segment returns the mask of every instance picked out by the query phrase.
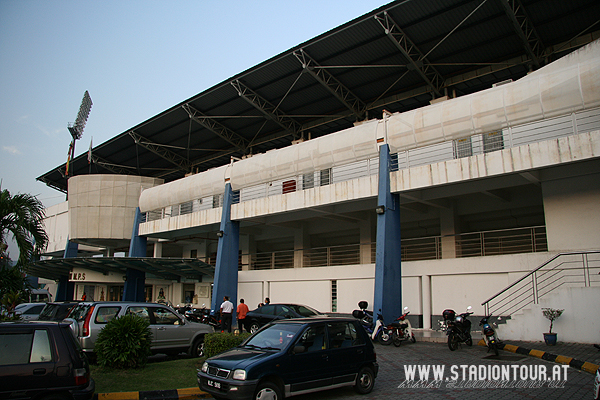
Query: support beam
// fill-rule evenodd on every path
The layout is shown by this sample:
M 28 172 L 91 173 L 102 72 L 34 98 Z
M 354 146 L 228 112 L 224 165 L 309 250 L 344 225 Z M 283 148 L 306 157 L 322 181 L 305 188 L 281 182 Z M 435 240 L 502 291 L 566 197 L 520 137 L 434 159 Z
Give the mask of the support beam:
M 127 268 L 126 273 L 126 280 L 124 285 L 123 300 L 126 301 L 145 301 L 145 295 L 144 291 L 145 285 L 145 273 L 146 272 L 131 268 Z M 141 219 L 141 213 L 139 207 L 136 207 L 129 253 L 129 257 L 146 257 L 147 238 L 139 236 L 139 226 Z
M 244 138 L 218 122 L 212 117 L 206 115 L 188 104 L 184 104 L 182 107 L 188 114 L 191 119 L 204 127 L 223 139 L 237 148 L 244 153 L 246 153 L 248 148 L 249 142 Z
M 133 139 L 135 143 L 145 148 L 151 152 L 168 161 L 178 167 L 178 169 L 188 172 L 190 171 L 190 164 L 188 160 L 173 152 L 164 146 L 164 145 L 153 142 L 147 139 L 133 131 L 128 131 L 129 134 Z
M 68 301 L 74 299 L 74 293 L 75 283 L 69 281 L 69 275 L 61 275 L 59 279 L 55 300 L 56 301 Z M 76 258 L 78 251 L 78 244 L 70 241 L 67 237 L 67 241 L 63 257 L 64 259 L 71 258 Z
M 224 296 L 229 296 L 230 301 L 235 305 L 237 304 L 238 274 L 240 232 L 239 221 L 231 221 L 231 206 L 233 198 L 233 192 L 231 188 L 231 184 L 227 183 L 225 188 L 218 244 L 214 280 L 213 294 L 211 302 L 211 312 L 218 313 Z M 232 324 L 235 324 L 235 312 L 233 318 Z
M 407 59 L 409 63 L 409 69 L 414 69 L 428 85 L 437 97 L 441 97 L 444 80 L 443 76 L 432 66 L 424 55 L 386 11 L 374 17 L 381 25 L 385 33 L 390 40 Z
M 390 188 L 390 178 L 391 160 L 388 144 L 380 146 L 380 154 L 377 225 L 375 278 L 374 289 L 374 316 L 381 313 L 386 323 L 390 323 L 402 314 L 402 303 L 401 238 L 399 198 L 398 194 L 392 194 Z
M 330 92 L 339 101 L 355 115 L 358 121 L 365 119 L 366 113 L 366 104 L 347 88 L 329 72 L 319 64 L 302 49 L 293 53 L 294 55 L 302 65 L 303 69 Z
M 92 163 L 96 165 L 100 166 L 116 174 L 123 175 L 136 175 L 137 173 L 136 168 L 132 167 L 119 166 L 108 161 L 92 153 Z
M 298 133 L 301 129 L 301 124 L 290 118 L 280 111 L 272 104 L 245 85 L 239 80 L 231 81 L 231 85 L 237 90 L 239 96 L 245 100 L 268 118 L 272 120 L 295 138 L 298 138 Z
M 540 58 L 542 57 L 544 50 L 544 46 L 531 21 L 525 9 L 520 0 L 498 0 L 501 4 L 506 14 L 510 20 L 517 35 L 521 41 L 526 52 L 530 58 L 533 65 L 536 69 L 540 68 L 541 64 Z

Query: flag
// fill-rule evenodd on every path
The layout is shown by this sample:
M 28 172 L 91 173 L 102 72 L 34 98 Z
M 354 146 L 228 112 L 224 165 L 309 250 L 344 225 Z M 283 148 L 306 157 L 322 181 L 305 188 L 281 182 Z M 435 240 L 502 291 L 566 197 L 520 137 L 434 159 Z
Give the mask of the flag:
M 69 147 L 68 156 L 66 164 L 66 176 L 70 175 L 69 174 L 69 165 L 73 148 L 74 144 L 74 139 L 73 139 L 70 144 Z
M 88 153 L 88 164 L 91 164 L 92 160 L 92 144 L 93 136 L 90 141 L 90 143 Z

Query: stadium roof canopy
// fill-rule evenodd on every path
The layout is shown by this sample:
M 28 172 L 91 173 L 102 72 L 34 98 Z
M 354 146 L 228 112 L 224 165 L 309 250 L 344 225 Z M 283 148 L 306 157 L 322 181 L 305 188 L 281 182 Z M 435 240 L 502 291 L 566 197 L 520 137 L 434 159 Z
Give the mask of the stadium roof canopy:
M 355 121 L 382 117 L 382 111 L 400 112 L 425 106 L 434 98 L 461 96 L 491 87 L 495 83 L 518 78 L 600 37 L 600 2 L 596 0 L 408 0 L 393 2 L 297 46 L 212 87 L 93 148 L 93 174 L 130 174 L 162 178 L 167 182 L 184 177 L 187 173 L 201 171 L 229 163 L 232 157 L 241 157 L 287 146 L 294 140 L 314 138 L 351 127 Z M 36 179 L 64 192 L 67 188 L 64 163 Z M 83 154 L 71 161 L 71 175 L 88 174 L 87 154 Z

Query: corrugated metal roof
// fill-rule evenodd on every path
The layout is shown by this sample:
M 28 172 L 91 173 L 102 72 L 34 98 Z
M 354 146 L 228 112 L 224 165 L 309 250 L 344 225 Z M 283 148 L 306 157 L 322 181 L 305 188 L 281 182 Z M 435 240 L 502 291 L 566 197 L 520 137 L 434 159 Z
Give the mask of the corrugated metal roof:
M 235 76 L 94 147 L 92 173 L 123 173 L 159 177 L 169 181 L 181 178 L 188 172 L 201 171 L 228 163 L 231 156 L 240 157 L 290 145 L 292 140 L 304 136 L 317 137 L 350 127 L 359 118 L 381 118 L 383 108 L 397 113 L 427 105 L 432 98 L 445 94 L 460 96 L 491 87 L 493 83 L 508 79 L 518 79 L 537 66 L 521 37 L 527 36 L 539 39 L 533 45 L 541 43 L 538 64 L 542 65 L 600 37 L 600 3 L 596 0 L 429 0 L 393 2 L 297 46 Z M 37 178 L 62 191 L 67 187 L 63 164 Z M 88 173 L 87 153 L 73 160 L 70 169 L 76 175 Z M 534 30 L 520 34 L 513 20 L 526 21 Z M 309 61 L 310 71 L 302 68 L 300 50 Z M 501 1 L 518 11 L 512 19 Z M 241 96 L 232 84 L 237 80 L 246 96 Z M 189 106 L 198 118 L 192 119 L 183 106 Z M 136 144 L 131 130 L 142 137 Z M 391 27 L 391 35 L 387 35 L 384 26 Z M 411 54 L 410 59 L 402 52 L 402 47 Z

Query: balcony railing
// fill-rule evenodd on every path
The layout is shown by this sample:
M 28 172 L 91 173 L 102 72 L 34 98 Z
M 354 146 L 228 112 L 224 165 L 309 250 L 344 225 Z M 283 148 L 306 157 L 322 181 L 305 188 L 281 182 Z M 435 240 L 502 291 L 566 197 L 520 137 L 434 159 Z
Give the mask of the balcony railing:
M 245 260 L 249 270 L 279 269 L 292 268 L 296 265 L 306 267 L 319 267 L 343 265 L 356 265 L 366 263 L 375 264 L 376 243 L 365 243 L 292 250 L 283 250 L 243 254 L 239 260 Z M 547 251 L 546 229 L 542 226 L 470 233 L 453 236 L 456 248 L 456 258 L 522 253 L 543 252 Z M 401 239 L 401 256 L 403 261 L 413 261 L 442 259 L 442 236 L 433 236 L 432 237 L 405 239 Z M 244 269 L 244 262 L 240 261 L 239 269 Z

